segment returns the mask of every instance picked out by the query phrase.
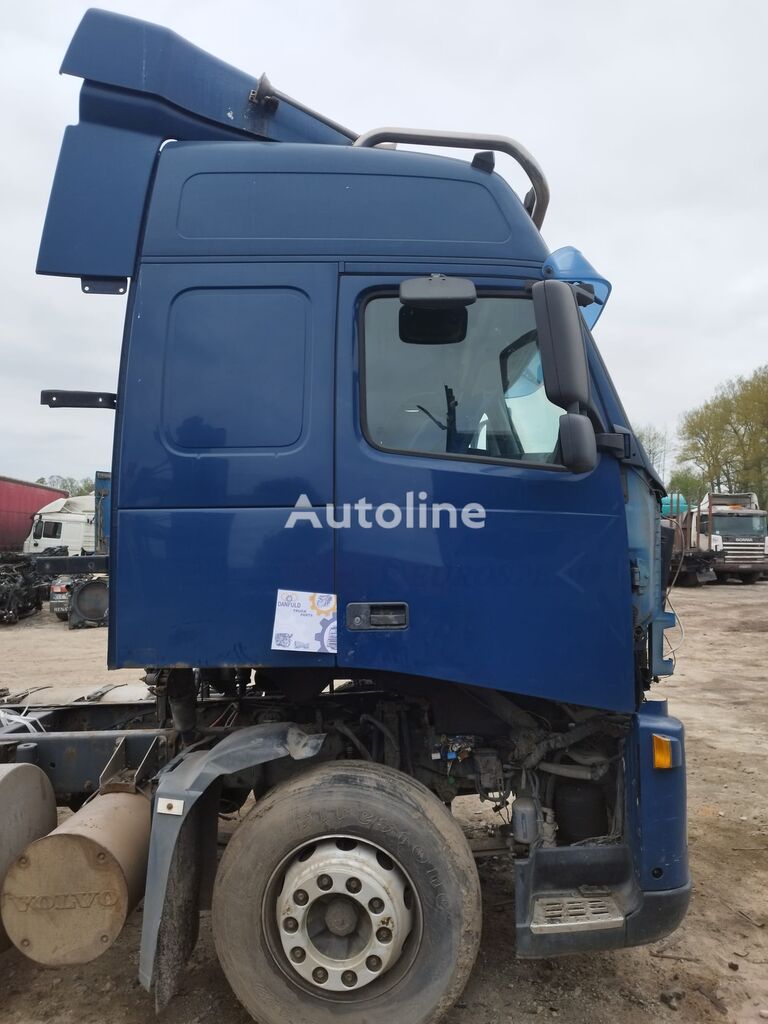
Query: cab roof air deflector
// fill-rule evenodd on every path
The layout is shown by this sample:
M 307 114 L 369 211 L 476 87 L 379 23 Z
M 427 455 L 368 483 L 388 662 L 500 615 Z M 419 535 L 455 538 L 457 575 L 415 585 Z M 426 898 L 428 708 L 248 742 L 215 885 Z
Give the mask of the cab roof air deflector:
M 65 56 L 60 72 L 84 79 L 80 97 L 80 122 L 66 129 L 48 207 L 37 264 L 37 273 L 84 278 L 99 284 L 98 291 L 120 293 L 134 273 L 145 208 L 159 149 L 165 141 L 252 141 L 371 147 L 386 139 L 420 144 L 497 150 L 508 153 L 524 168 L 534 186 L 523 204 L 536 226 L 540 228 L 550 193 L 539 165 L 519 144 L 500 136 L 477 136 L 397 129 L 382 129 L 360 136 L 275 89 L 263 74 L 258 80 L 200 49 L 164 27 L 108 11 L 92 9 L 85 13 Z

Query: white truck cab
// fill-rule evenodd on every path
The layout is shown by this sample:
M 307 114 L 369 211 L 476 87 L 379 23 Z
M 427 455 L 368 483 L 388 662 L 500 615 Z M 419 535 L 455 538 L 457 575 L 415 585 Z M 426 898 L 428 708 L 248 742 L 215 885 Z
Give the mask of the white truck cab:
M 23 545 L 23 551 L 27 554 L 38 554 L 49 548 L 66 546 L 70 555 L 93 552 L 95 548 L 95 494 L 57 499 L 42 507 L 34 516 L 32 528 Z

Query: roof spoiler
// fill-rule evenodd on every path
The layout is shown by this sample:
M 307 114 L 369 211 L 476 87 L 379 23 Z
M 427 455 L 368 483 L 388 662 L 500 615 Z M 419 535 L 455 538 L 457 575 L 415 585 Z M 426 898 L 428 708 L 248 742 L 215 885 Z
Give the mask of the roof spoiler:
M 205 52 L 164 27 L 104 10 L 92 9 L 85 14 L 68 48 L 60 72 L 84 79 L 80 97 L 80 123 L 66 128 L 52 189 L 37 264 L 37 273 L 82 277 L 84 290 L 119 292 L 133 272 L 146 197 L 158 150 L 166 139 L 204 141 L 242 140 L 351 145 L 358 135 L 275 89 L 265 76 L 256 79 Z

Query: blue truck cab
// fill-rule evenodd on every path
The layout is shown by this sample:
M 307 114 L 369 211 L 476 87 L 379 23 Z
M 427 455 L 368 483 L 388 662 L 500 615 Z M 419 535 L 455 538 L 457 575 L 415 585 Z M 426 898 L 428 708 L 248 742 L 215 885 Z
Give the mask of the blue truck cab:
M 138 777 L 153 805 L 140 974 L 162 1007 L 175 990 L 210 888 L 218 956 L 237 995 L 256 1018 L 272 1024 L 299 998 L 307 1020 L 435 1021 L 460 993 L 477 950 L 480 906 L 476 872 L 466 841 L 446 809 L 458 795 L 477 794 L 499 813 L 495 841 L 515 878 L 517 955 L 533 957 L 654 942 L 681 922 L 688 900 L 683 728 L 647 690 L 673 667 L 663 654 L 668 546 L 660 528 L 661 483 L 637 440 L 591 334 L 611 288 L 576 248 L 550 252 L 539 232 L 550 193 L 536 161 L 512 140 L 386 129 L 358 136 L 154 25 L 97 10 L 86 13 L 61 70 L 84 78 L 79 124 L 66 130 L 40 250 L 39 273 L 79 277 L 86 293 L 128 294 L 117 395 L 58 397 L 58 403 L 116 406 L 110 540 L 109 666 L 148 668 L 165 746 L 151 779 Z M 242 802 L 251 791 L 257 799 L 216 868 L 206 859 L 222 800 Z M 494 169 L 493 150 L 511 153 L 531 177 L 532 191 L 521 200 Z M 392 148 L 409 142 L 472 150 L 468 160 Z

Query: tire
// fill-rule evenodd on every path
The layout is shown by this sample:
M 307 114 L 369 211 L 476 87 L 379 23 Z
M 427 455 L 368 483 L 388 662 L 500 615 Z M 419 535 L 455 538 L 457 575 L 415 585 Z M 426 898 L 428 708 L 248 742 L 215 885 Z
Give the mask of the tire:
M 696 573 L 681 573 L 676 582 L 676 585 L 682 587 L 691 588 L 700 587 L 701 584 Z
M 746 573 L 741 576 L 741 582 L 746 585 L 752 585 L 756 583 L 760 580 L 762 573 L 760 572 L 753 572 L 749 573 Z
M 68 612 L 60 612 L 56 611 L 55 614 L 57 618 L 61 621 L 67 621 L 69 616 Z
M 321 765 L 274 788 L 243 820 L 224 853 L 215 883 L 212 918 L 214 939 L 220 964 L 236 996 L 259 1024 L 361 1024 L 432 1024 L 440 1019 L 460 995 L 472 970 L 479 944 L 482 918 L 479 879 L 469 846 L 461 830 L 434 795 L 408 775 L 370 762 L 339 761 Z M 344 891 L 345 878 L 348 892 L 360 892 L 364 901 L 381 881 L 381 894 L 392 901 L 381 911 L 384 900 L 359 902 Z M 358 974 L 342 968 L 338 942 L 347 943 L 344 955 L 359 958 Z M 321 981 L 336 987 L 331 991 L 312 980 L 319 961 L 332 968 Z M 357 923 L 353 927 L 328 916 L 339 907 Z M 303 954 L 298 967 L 289 958 L 296 949 Z M 335 871 L 335 878 L 315 871 Z

